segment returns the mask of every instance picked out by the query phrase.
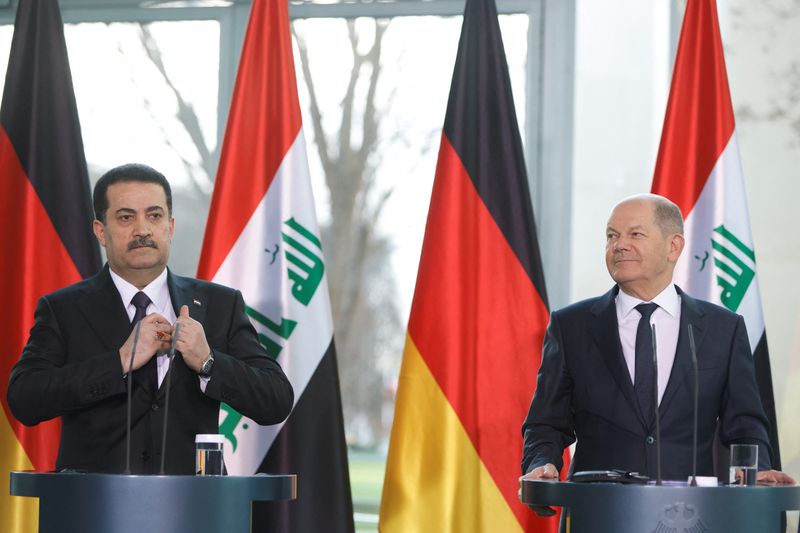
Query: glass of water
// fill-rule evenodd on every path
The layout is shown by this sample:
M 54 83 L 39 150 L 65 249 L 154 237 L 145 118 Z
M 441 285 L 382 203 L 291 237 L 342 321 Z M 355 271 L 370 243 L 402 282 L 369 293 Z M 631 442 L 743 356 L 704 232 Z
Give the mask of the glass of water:
M 201 476 L 220 476 L 224 474 L 224 463 L 223 452 L 224 436 L 216 434 L 198 434 L 196 437 L 196 465 L 195 474 Z
M 730 457 L 729 484 L 736 486 L 755 486 L 756 482 L 758 466 L 758 445 L 744 444 L 732 444 L 730 448 Z

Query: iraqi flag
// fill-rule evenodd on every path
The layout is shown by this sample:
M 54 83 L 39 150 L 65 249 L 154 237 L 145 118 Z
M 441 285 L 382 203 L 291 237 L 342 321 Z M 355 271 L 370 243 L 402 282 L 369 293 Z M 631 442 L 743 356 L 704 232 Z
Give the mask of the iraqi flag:
M 380 514 L 381 533 L 556 531 L 559 519 L 536 517 L 517 497 L 522 455 L 521 425 L 527 413 L 540 363 L 542 342 L 549 315 L 523 153 L 494 0 L 467 0 L 441 143 L 400 374 Z
M 99 248 L 91 230 L 92 216 L 89 182 L 60 13 L 57 0 L 21 0 L 18 7 L 0 114 L 0 231 L 4 237 L 3 260 L 0 264 L 0 289 L 6 310 L 0 323 L 0 478 L 7 485 L 10 470 L 32 470 L 45 471 L 54 469 L 61 421 L 55 420 L 27 428 L 12 418 L 6 400 L 9 371 L 19 358 L 33 323 L 35 305 L 39 297 L 96 273 L 100 267 Z M 38 499 L 10 497 L 7 489 L 0 491 L 0 532 L 36 531 L 38 522 Z
M 685 218 L 686 247 L 676 267 L 675 280 L 688 294 L 719 304 L 744 317 L 751 345 L 762 402 L 771 424 L 772 467 L 780 470 L 780 458 L 770 364 L 746 196 L 715 0 L 689 0 L 686 7 L 652 188 L 652 192 L 669 198 L 679 206 Z
M 279 360 L 295 390 L 295 408 L 283 425 L 261 427 L 223 404 L 219 431 L 227 437 L 225 463 L 231 474 L 248 475 L 258 472 L 298 474 L 298 497 L 295 501 L 254 505 L 254 529 L 267 526 L 270 531 L 314 532 L 351 532 L 354 528 L 346 449 L 327 280 L 308 168 L 295 75 L 287 2 L 283 0 L 254 0 L 241 57 L 197 276 L 241 290 L 252 322 L 268 355 Z

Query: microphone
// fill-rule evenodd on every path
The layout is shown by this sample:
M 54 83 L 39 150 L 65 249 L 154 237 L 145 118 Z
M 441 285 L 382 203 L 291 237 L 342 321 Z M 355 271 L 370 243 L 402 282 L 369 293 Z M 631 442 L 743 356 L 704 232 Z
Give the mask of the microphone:
M 693 415 L 693 421 L 692 478 L 689 486 L 697 486 L 696 474 L 697 462 L 697 447 L 698 425 L 698 401 L 699 385 L 698 366 L 696 348 L 692 324 L 688 324 L 687 328 L 692 359 L 694 382 Z
M 161 458 L 160 471 L 160 475 L 165 475 L 165 461 L 166 439 L 168 423 L 169 403 L 171 376 L 173 372 L 172 364 L 175 354 L 176 344 L 179 331 L 179 323 L 176 322 L 175 328 L 172 339 L 170 351 L 168 355 L 169 359 L 169 363 L 164 386 L 166 387 L 165 394 L 164 420 L 162 430 Z
M 131 427 L 132 423 L 131 419 L 132 389 L 133 374 L 132 376 L 134 358 L 138 342 L 141 320 L 138 320 L 135 326 L 133 346 L 130 357 L 127 375 L 127 411 L 126 456 L 126 466 L 124 474 L 130 474 L 131 444 Z
M 656 454 L 656 462 L 657 472 L 656 485 L 662 485 L 661 462 L 660 428 L 659 413 L 659 407 L 658 403 L 659 399 L 658 388 L 658 374 L 657 353 L 656 330 L 655 324 L 651 324 L 653 356 L 653 377 L 655 421 Z

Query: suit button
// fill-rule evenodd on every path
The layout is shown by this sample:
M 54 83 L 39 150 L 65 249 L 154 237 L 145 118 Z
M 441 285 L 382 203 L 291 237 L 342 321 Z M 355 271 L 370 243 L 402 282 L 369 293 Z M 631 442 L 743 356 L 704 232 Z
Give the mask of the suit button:
M 655 438 L 652 436 L 648 436 L 646 439 L 646 443 L 649 445 L 651 445 L 655 443 Z
M 159 405 L 157 403 L 153 403 L 151 407 L 152 410 L 154 411 L 158 411 L 159 409 Z

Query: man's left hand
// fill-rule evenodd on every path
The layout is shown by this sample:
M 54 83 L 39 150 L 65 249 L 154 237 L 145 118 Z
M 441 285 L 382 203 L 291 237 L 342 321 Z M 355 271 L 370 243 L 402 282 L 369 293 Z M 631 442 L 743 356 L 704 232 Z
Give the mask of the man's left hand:
M 793 478 L 783 472 L 774 470 L 767 471 L 759 471 L 757 474 L 757 484 L 776 485 L 793 485 L 797 483 Z
M 176 350 L 181 352 L 183 359 L 187 366 L 196 372 L 200 371 L 203 364 L 207 359 L 210 353 L 210 349 L 205 334 L 202 324 L 189 316 L 189 309 L 187 305 L 183 305 L 180 310 L 180 314 L 176 321 L 175 325 L 180 325 L 176 342 Z

